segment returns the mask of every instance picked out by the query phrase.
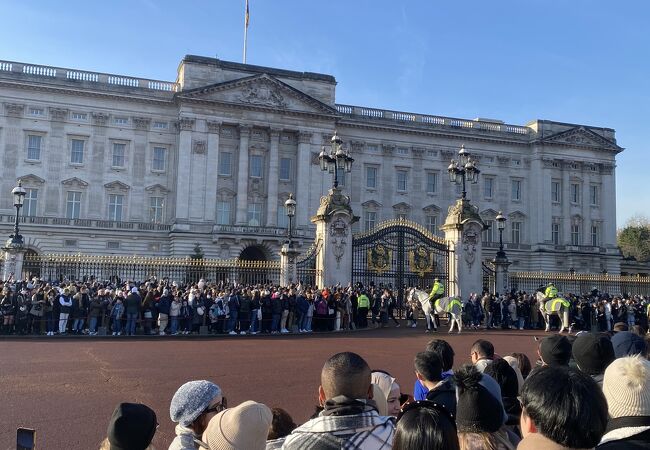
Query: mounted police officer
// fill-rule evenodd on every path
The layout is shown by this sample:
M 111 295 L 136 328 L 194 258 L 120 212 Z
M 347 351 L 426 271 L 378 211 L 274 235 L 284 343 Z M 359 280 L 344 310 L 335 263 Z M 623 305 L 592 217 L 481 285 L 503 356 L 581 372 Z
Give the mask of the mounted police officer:
M 547 286 L 544 292 L 547 301 L 556 298 L 558 294 L 558 291 L 554 284 L 555 283 L 550 282 Z
M 429 295 L 429 299 L 431 306 L 432 311 L 435 311 L 435 301 L 443 297 L 444 293 L 444 283 L 440 282 L 439 278 L 435 278 L 433 286 Z

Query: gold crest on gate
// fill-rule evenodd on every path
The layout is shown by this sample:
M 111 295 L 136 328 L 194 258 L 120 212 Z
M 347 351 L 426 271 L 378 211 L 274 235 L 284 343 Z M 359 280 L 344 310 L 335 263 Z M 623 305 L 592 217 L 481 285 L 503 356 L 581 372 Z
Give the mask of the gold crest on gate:
M 392 255 L 392 251 L 388 249 L 382 244 L 377 244 L 372 249 L 368 249 L 367 252 L 368 268 L 376 272 L 380 275 L 384 272 L 390 269 Z
M 412 272 L 418 274 L 419 277 L 423 277 L 427 273 L 433 272 L 434 268 L 433 255 L 424 245 L 419 245 L 414 250 L 409 251 L 409 264 Z

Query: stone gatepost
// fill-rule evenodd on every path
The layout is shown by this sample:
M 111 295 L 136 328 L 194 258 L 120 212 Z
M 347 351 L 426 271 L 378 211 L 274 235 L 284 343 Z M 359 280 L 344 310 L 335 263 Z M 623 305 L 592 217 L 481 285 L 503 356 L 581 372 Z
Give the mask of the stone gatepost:
M 508 272 L 508 268 L 511 264 L 505 255 L 506 254 L 498 254 L 501 252 L 497 252 L 496 258 L 492 260 L 495 268 L 495 294 L 504 294 L 510 291 L 510 288 Z
M 7 281 L 12 275 L 15 281 L 22 281 L 22 271 L 25 249 L 21 244 L 12 243 L 10 238 L 5 247 L 3 247 L 4 255 L 3 280 Z
M 482 256 L 482 250 L 481 246 L 482 232 L 487 227 L 478 214 L 478 208 L 470 204 L 468 199 L 459 199 L 455 204 L 449 207 L 448 214 L 445 223 L 441 228 L 445 233 L 445 239 L 450 249 L 449 280 L 449 295 L 457 295 L 466 300 L 471 293 L 481 294 L 483 289 Z
M 282 287 L 286 287 L 297 281 L 297 269 L 296 260 L 299 253 L 295 248 L 292 242 L 287 242 L 281 247 L 280 270 L 280 284 Z
M 340 189 L 335 187 L 329 191 L 328 195 L 321 197 L 321 202 L 316 215 L 311 218 L 311 222 L 316 225 L 316 243 L 320 242 L 321 247 L 316 259 L 316 283 L 319 288 L 340 284 L 345 287 L 351 281 L 352 271 L 352 236 L 351 225 L 360 218 L 354 215 L 350 203 L 350 198 L 342 193 Z

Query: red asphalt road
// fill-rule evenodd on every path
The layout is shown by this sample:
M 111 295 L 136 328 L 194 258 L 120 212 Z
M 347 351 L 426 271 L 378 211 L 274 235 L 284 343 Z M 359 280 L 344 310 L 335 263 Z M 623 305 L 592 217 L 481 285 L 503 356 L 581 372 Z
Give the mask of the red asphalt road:
M 353 351 L 363 356 L 373 368 L 386 370 L 396 376 L 403 392 L 413 393 L 413 358 L 433 336 L 449 340 L 456 353 L 455 366 L 469 361 L 470 346 L 476 339 L 485 338 L 493 342 L 497 353 L 503 355 L 513 352 L 525 352 L 534 364 L 537 346 L 532 336 L 544 334 L 521 331 L 483 331 L 449 335 L 445 332 L 425 334 L 422 328 L 390 328 L 346 333 L 276 336 L 257 336 L 217 337 L 209 339 L 158 338 L 145 339 L 111 338 L 0 340 L 0 370 L 0 449 L 15 449 L 15 429 L 20 426 L 37 429 L 37 449 L 55 450 L 96 449 L 105 435 L 108 421 L 117 403 L 128 401 L 147 404 L 156 411 L 160 427 L 154 439 L 155 448 L 166 450 L 174 436 L 174 426 L 169 417 L 169 404 L 176 389 L 187 380 L 208 379 L 220 385 L 231 406 L 250 399 L 286 409 L 297 423 L 302 423 L 312 414 L 316 402 L 320 371 L 325 360 L 333 354 L 342 351 Z

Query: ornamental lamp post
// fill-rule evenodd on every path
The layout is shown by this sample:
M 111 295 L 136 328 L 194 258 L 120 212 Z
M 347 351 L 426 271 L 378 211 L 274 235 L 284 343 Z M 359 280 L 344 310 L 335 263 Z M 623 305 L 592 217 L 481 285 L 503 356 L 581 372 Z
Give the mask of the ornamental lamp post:
M 338 189 L 338 172 L 340 171 L 351 172 L 351 167 L 354 160 L 343 148 L 342 141 L 336 131 L 331 139 L 330 153 L 327 153 L 326 148 L 323 146 L 319 155 L 319 159 L 321 170 L 334 174 L 334 189 Z
M 292 243 L 292 224 L 293 218 L 296 213 L 296 202 L 294 199 L 293 194 L 289 194 L 288 198 L 285 202 L 286 215 L 287 215 L 289 219 L 288 232 L 288 238 L 289 242 L 288 242 L 291 247 Z
M 507 257 L 504 251 L 503 242 L 503 232 L 505 228 L 506 224 L 506 217 L 502 215 L 500 210 L 497 216 L 496 215 L 497 226 L 499 233 L 499 250 L 496 256 L 502 259 Z
M 470 152 L 465 149 L 463 144 L 458 154 L 458 161 L 452 160 L 450 165 L 447 167 L 451 183 L 462 183 L 462 194 L 461 198 L 465 200 L 467 195 L 466 188 L 466 183 L 468 182 L 474 184 L 478 183 L 478 176 L 480 172 L 476 165 L 476 161 L 472 160 Z
M 18 180 L 18 185 L 12 189 L 12 194 L 14 198 L 14 206 L 16 207 L 16 211 L 14 229 L 14 233 L 10 236 L 10 240 L 11 241 L 7 242 L 13 246 L 23 246 L 23 237 L 19 233 L 19 223 L 20 209 L 24 203 L 24 199 L 26 195 L 26 190 L 22 186 L 22 181 Z

